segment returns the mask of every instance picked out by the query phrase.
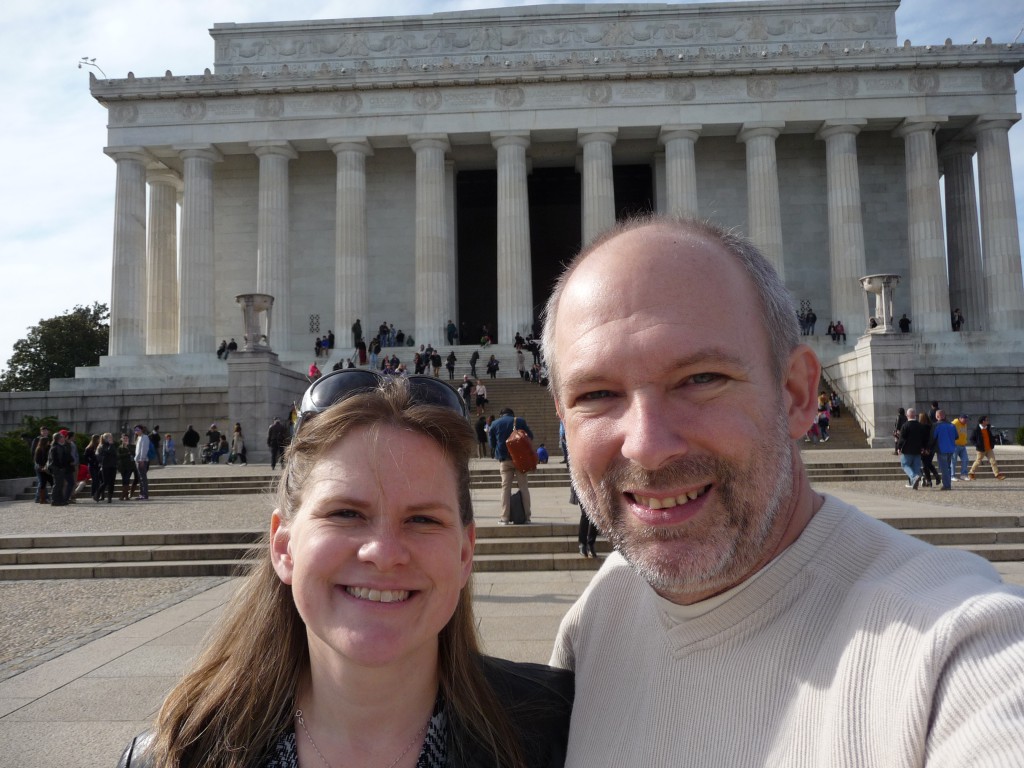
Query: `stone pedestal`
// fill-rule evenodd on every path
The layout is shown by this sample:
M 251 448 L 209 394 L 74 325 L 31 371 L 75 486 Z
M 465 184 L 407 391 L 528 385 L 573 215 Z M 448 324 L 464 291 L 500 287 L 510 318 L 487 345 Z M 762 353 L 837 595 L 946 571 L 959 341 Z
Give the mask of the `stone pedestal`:
M 224 425 L 224 430 L 229 436 L 235 422 L 241 423 L 249 463 L 269 462 L 270 454 L 266 442 L 267 430 L 275 416 L 286 422 L 292 402 L 299 403 L 309 381 L 302 374 L 283 367 L 280 363 L 277 355 L 267 349 L 253 351 L 241 350 L 231 355 L 227 363 L 228 371 L 228 423 Z
M 887 447 L 892 445 L 892 430 L 898 409 L 915 403 L 915 374 L 914 345 L 906 334 L 867 334 L 858 340 L 852 352 L 841 356 L 835 364 L 826 367 L 826 374 L 832 381 L 841 382 L 840 393 L 846 403 L 851 404 L 853 415 L 867 434 L 869 447 Z

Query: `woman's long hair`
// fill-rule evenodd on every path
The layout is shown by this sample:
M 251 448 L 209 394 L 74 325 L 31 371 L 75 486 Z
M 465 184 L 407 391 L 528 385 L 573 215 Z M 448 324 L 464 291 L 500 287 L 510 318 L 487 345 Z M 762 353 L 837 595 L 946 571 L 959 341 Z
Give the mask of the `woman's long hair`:
M 260 552 L 192 670 L 169 693 L 159 713 L 151 749 L 156 768 L 192 768 L 205 765 L 221 768 L 253 768 L 263 764 L 275 743 L 292 724 L 298 682 L 309 665 L 307 631 L 293 601 L 291 587 L 280 581 L 273 567 L 267 536 Z M 450 409 L 413 402 L 406 380 L 395 379 L 370 392 L 357 394 L 306 420 L 286 451 L 286 468 L 277 488 L 277 506 L 283 519 L 291 520 L 302 502 L 302 490 L 311 471 L 332 446 L 358 428 L 392 427 L 427 436 L 436 442 L 456 471 L 461 523 L 466 527 L 473 521 L 468 460 L 475 451 L 475 435 L 467 420 Z M 462 589 L 455 612 L 439 636 L 439 684 L 453 723 L 494 756 L 494 766 L 521 768 L 523 750 L 514 727 L 484 676 L 472 608 L 472 579 Z

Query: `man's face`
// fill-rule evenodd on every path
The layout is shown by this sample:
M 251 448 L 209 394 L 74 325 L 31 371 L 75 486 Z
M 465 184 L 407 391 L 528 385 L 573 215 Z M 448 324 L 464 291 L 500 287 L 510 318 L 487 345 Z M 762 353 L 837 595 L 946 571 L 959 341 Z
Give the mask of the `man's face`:
M 562 295 L 554 331 L 559 371 L 556 398 L 566 429 L 573 479 L 585 508 L 630 563 L 666 598 L 713 594 L 743 580 L 770 556 L 791 516 L 795 454 L 792 439 L 803 433 L 814 406 L 817 380 L 806 374 L 803 410 L 793 408 L 788 382 L 779 383 L 772 374 L 768 341 L 758 297 L 741 267 L 716 243 L 663 228 L 648 228 L 622 235 L 592 254 L 575 272 Z

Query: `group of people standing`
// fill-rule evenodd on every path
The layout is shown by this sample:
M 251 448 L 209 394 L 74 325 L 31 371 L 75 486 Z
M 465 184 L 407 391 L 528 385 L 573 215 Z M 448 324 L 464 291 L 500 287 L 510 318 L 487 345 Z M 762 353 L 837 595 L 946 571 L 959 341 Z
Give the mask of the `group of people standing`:
M 994 451 L 995 444 L 987 414 L 981 417 L 968 435 L 968 417 L 964 413 L 949 422 L 937 401 L 933 401 L 928 412 L 917 413 L 914 408 L 900 408 L 894 430 L 895 450 L 901 457 L 901 466 L 908 479 L 907 487 L 917 491 L 921 487 L 936 487 L 949 491 L 953 481 L 973 481 L 983 461 L 987 461 L 996 480 L 1004 480 L 1006 476 L 999 471 Z M 967 442 L 975 447 L 978 455 L 968 470 Z M 937 471 L 933 462 L 937 457 L 939 464 Z M 959 474 L 955 471 L 959 461 Z

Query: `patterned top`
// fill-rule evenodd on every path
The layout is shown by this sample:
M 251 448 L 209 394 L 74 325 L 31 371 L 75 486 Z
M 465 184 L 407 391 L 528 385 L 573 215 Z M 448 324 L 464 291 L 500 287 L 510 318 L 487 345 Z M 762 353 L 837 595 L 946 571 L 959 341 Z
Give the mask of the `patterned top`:
M 422 748 L 416 763 L 416 768 L 444 768 L 447 764 L 447 746 L 448 722 L 443 702 L 440 696 L 436 703 L 428 725 Z M 299 768 L 296 744 L 296 734 L 294 729 L 290 729 L 279 738 L 273 747 L 264 768 Z

